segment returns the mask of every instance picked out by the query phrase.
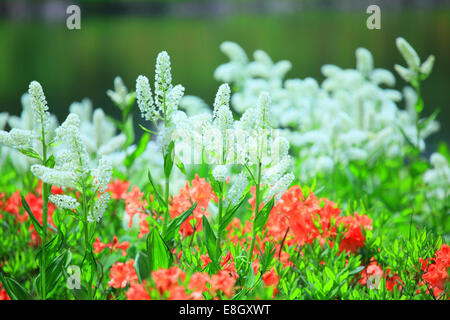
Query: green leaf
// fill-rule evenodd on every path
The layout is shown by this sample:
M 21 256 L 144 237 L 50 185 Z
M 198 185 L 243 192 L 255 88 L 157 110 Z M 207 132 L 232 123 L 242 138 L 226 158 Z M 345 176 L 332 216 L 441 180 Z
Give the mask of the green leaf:
M 203 227 L 204 241 L 207 248 L 208 254 L 212 261 L 216 266 L 218 266 L 221 252 L 217 252 L 216 241 L 216 237 L 205 215 L 204 215 L 202 219 L 203 219 Z
M 147 252 L 149 264 L 149 271 L 155 271 L 161 268 L 165 269 L 170 267 L 172 263 L 172 255 L 164 241 L 156 229 L 152 229 L 149 234 L 147 238 Z
M 270 213 L 274 205 L 274 197 L 272 197 L 265 205 L 259 213 L 257 213 L 255 220 L 255 226 L 256 232 L 260 231 L 265 225 L 268 219 Z
M 153 181 L 150 170 L 148 170 L 148 177 L 149 181 L 151 184 L 155 194 L 158 199 L 159 203 L 160 201 L 164 207 L 167 207 L 167 203 L 166 202 L 161 195 L 156 187 L 156 186 Z
M 232 220 L 235 214 L 240 207 L 244 202 L 246 199 L 246 194 L 244 194 L 241 198 L 239 202 L 235 206 L 227 208 L 227 210 L 225 214 L 222 218 L 222 223 L 220 227 L 223 231 L 229 224 Z
M 139 142 L 137 147 L 134 151 L 134 152 L 127 156 L 124 162 L 124 165 L 128 168 L 132 165 L 137 158 L 144 152 L 145 152 L 147 145 L 150 140 L 150 136 L 148 133 L 144 133 L 146 134 L 143 134 Z
M 167 243 L 173 239 L 174 239 L 176 233 L 179 229 L 184 221 L 191 215 L 197 206 L 197 202 L 195 202 L 191 207 L 182 214 L 171 220 L 168 225 L 166 230 L 162 235 L 162 237 L 166 243 Z
M 54 155 L 52 155 L 46 160 L 45 165 L 45 166 L 49 168 L 53 168 L 55 164 L 55 159 Z
M 42 226 L 32 212 L 26 200 L 22 194 L 21 196 L 23 208 L 26 210 L 30 217 L 33 225 L 38 234 L 42 239 L 43 237 L 43 228 Z
M 150 134 L 157 135 L 157 133 L 146 128 L 140 124 L 138 125 L 142 128 L 141 129 Z
M 18 151 L 27 156 L 33 158 L 37 159 L 42 161 L 42 158 L 35 150 L 31 149 L 19 149 Z
M 184 175 L 188 175 L 187 174 L 185 167 L 183 163 L 180 158 L 176 155 L 174 155 L 174 162 L 175 164 Z
M 439 109 L 438 109 L 434 111 L 430 116 L 425 118 L 426 119 L 420 119 L 418 125 L 419 129 L 422 130 L 428 126 L 429 124 L 430 123 L 435 120 L 440 111 Z
M 133 118 L 132 116 L 128 116 L 126 121 L 122 129 L 123 133 L 125 134 L 127 139 L 126 140 L 125 147 L 130 145 L 133 143 L 135 136 L 134 131 Z
M 173 167 L 174 155 L 174 151 L 173 153 L 174 147 L 174 143 L 175 142 L 171 141 L 168 147 L 168 149 L 165 155 L 164 156 L 164 169 L 165 177 L 167 178 L 169 177 Z
M 356 268 L 348 273 L 350 274 L 348 275 L 352 275 L 360 272 L 366 267 L 362 266 L 360 266 Z
M 139 252 L 136 257 L 135 264 L 134 266 L 139 279 L 141 282 L 149 277 L 151 272 L 150 268 L 149 261 L 150 260 L 147 254 L 143 252 Z
M 244 284 L 244 288 L 251 289 L 255 283 L 255 274 L 253 268 L 253 264 L 250 262 L 249 261 L 247 268 L 248 268 Z
M 50 297 L 55 286 L 59 280 L 64 274 L 65 269 L 70 261 L 70 256 L 68 251 L 64 251 L 58 256 L 47 266 L 45 271 L 46 275 L 46 290 L 47 294 L 46 299 Z M 38 287 L 39 292 L 42 292 L 40 287 L 41 283 L 40 279 L 41 275 L 39 274 L 36 278 L 36 283 Z
M 32 297 L 27 290 L 20 285 L 17 281 L 11 278 L 7 277 L 5 277 L 0 271 L 0 280 L 3 285 L 9 296 L 12 300 L 30 300 L 34 299 Z

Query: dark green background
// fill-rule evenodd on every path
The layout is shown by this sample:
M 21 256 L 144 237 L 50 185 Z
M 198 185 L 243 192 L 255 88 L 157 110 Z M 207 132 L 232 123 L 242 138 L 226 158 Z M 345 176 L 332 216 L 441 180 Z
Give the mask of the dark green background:
M 198 95 L 211 104 L 219 83 L 213 79 L 214 68 L 227 60 L 219 50 L 219 44 L 226 40 L 237 41 L 251 55 L 255 49 L 262 49 L 268 52 L 274 60 L 287 59 L 294 64 L 287 77 L 303 77 L 311 76 L 321 81 L 320 67 L 327 62 L 344 67 L 353 67 L 355 63 L 354 50 L 360 46 L 368 48 L 375 56 L 375 66 L 393 70 L 394 63 L 405 64 L 395 47 L 395 37 L 401 36 L 407 39 L 417 50 L 424 60 L 430 53 L 436 55 L 436 65 L 433 73 L 424 84 L 423 91 L 426 106 L 425 114 L 430 114 L 438 107 L 441 111 L 438 118 L 441 124 L 441 132 L 428 140 L 432 150 L 440 140 L 450 141 L 448 123 L 450 119 L 450 107 L 448 103 L 450 60 L 450 9 L 433 9 L 421 10 L 413 9 L 382 12 L 382 30 L 367 30 L 366 25 L 367 14 L 360 10 L 310 10 L 293 13 L 242 13 L 209 17 L 205 14 L 189 17 L 166 14 L 145 16 L 91 13 L 88 9 L 82 9 L 82 30 L 68 31 L 63 19 L 51 21 L 34 18 L 30 19 L 13 19 L 3 16 L 0 22 L 0 110 L 20 114 L 20 95 L 25 92 L 30 81 L 37 80 L 43 85 L 51 110 L 61 121 L 67 113 L 70 103 L 89 96 L 97 107 L 104 108 L 108 114 L 118 115 L 104 92 L 112 87 L 114 76 L 121 75 L 127 86 L 133 88 L 138 74 L 144 74 L 152 78 L 156 54 L 165 49 L 171 57 L 174 82 L 184 84 L 187 94 Z M 405 83 L 397 77 L 399 89 Z

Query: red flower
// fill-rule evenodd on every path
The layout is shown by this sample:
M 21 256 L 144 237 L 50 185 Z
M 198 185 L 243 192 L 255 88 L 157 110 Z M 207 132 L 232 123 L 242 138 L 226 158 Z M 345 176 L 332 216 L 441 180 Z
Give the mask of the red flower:
M 152 272 L 152 276 L 155 282 L 157 288 L 161 295 L 166 291 L 170 291 L 174 286 L 179 286 L 178 280 L 184 281 L 186 274 L 180 269 L 174 266 L 168 269 L 161 269 Z
M 426 272 L 422 277 L 423 279 L 433 290 L 435 297 L 440 295 L 443 291 L 445 287 L 445 284 L 449 281 L 448 276 L 448 268 L 450 268 L 450 246 L 443 244 L 439 250 L 435 252 L 435 257 L 432 259 L 435 263 L 430 264 Z
M 144 196 L 144 195 L 137 186 L 133 186 L 131 191 L 125 194 L 125 210 L 129 218 L 129 227 L 131 228 L 133 223 L 133 219 L 136 214 L 138 215 L 140 220 L 139 224 L 140 230 L 138 237 L 141 238 L 147 233 L 149 232 L 148 224 L 146 220 L 148 215 L 145 210 L 145 208 L 147 205 L 147 200 L 141 200 Z
M 150 296 L 146 289 L 146 281 L 144 280 L 142 284 L 141 284 L 137 282 L 132 282 L 129 289 L 127 290 L 126 295 L 127 300 L 151 300 Z
M 229 272 L 229 274 L 235 278 L 239 278 L 239 276 L 236 271 L 235 269 L 235 265 L 233 257 L 231 253 L 231 251 L 228 251 L 227 255 L 223 257 L 222 258 L 221 264 L 222 270 Z M 202 268 L 204 268 L 212 261 L 207 254 L 200 256 L 200 258 L 203 264 Z
M 106 192 L 111 192 L 112 196 L 112 198 L 117 200 L 121 199 L 125 199 L 127 191 L 128 191 L 130 183 L 127 181 L 122 181 L 118 179 L 117 179 L 112 182 L 113 183 L 108 184 L 108 186 L 106 190 Z
M 13 214 L 19 222 L 23 222 L 25 219 L 21 214 L 20 216 L 21 200 L 20 191 L 18 190 L 12 194 L 7 200 L 5 206 L 3 210 L 6 212 Z
M 361 279 L 357 281 L 364 286 L 366 286 L 366 285 L 370 288 L 377 288 L 383 276 L 383 271 L 380 265 L 372 258 L 371 261 L 368 266 L 367 266 L 362 270 L 361 275 Z
M 209 283 L 210 279 L 209 275 L 206 273 L 197 272 L 193 274 L 189 280 L 189 282 L 188 289 L 194 292 L 199 292 L 201 296 L 203 294 L 202 293 L 208 290 L 206 284 Z M 195 293 L 194 296 L 196 296 Z
M 268 286 L 277 286 L 279 281 L 279 277 L 276 273 L 273 267 L 272 270 L 269 271 L 264 274 L 262 278 L 265 285 Z
M 11 300 L 5 289 L 2 288 L 2 283 L 0 283 L 0 300 Z
M 215 293 L 219 290 L 223 292 L 228 298 L 232 295 L 233 291 L 233 287 L 235 283 L 235 278 L 226 271 L 220 270 L 216 275 L 212 275 L 211 278 L 211 289 L 213 293 Z
M 116 235 L 114 235 L 112 244 L 111 241 L 107 244 L 102 243 L 96 236 L 96 240 L 93 245 L 94 249 L 94 253 L 99 253 L 105 249 L 105 248 L 109 248 L 112 251 L 122 250 L 122 255 L 126 257 L 126 251 L 129 247 L 129 245 L 130 245 L 128 241 L 125 241 L 121 243 L 119 243 Z
M 195 179 L 191 181 L 191 186 L 189 186 L 189 182 L 186 180 L 185 188 L 181 189 L 178 195 L 174 196 L 169 208 L 169 212 L 172 219 L 180 215 L 190 208 L 197 201 L 197 206 L 192 215 L 188 217 L 179 230 L 183 236 L 188 236 L 194 234 L 194 229 L 191 224 L 191 220 L 195 220 L 195 225 L 197 230 L 202 230 L 202 219 L 203 215 L 209 216 L 207 209 L 210 201 L 213 199 L 217 202 L 218 200 L 210 184 L 203 178 L 199 178 L 198 174 L 196 174 Z
M 125 288 L 128 284 L 133 282 L 138 281 L 138 277 L 134 268 L 134 260 L 132 259 L 124 263 L 120 262 L 116 262 L 111 268 L 110 273 L 110 280 L 107 284 L 111 287 L 118 288 Z

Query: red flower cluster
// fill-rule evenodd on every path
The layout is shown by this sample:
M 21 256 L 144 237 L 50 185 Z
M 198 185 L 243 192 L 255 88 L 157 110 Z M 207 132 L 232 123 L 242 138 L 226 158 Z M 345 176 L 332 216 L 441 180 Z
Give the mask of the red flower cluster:
M 220 292 L 224 294 L 229 298 L 233 293 L 233 289 L 236 280 L 228 271 L 222 270 L 210 277 L 207 273 L 201 272 L 194 273 L 188 280 L 186 285 L 186 273 L 174 266 L 168 269 L 162 269 L 152 272 L 152 277 L 155 283 L 155 287 L 160 297 L 166 297 L 170 300 L 200 300 L 204 298 L 204 294 L 207 293 L 214 297 Z M 128 300 L 149 300 L 152 290 L 147 281 L 143 281 L 143 283 L 131 282 L 131 285 L 126 294 Z
M 124 196 L 125 202 L 125 210 L 129 218 L 129 227 L 131 228 L 133 223 L 133 219 L 136 214 L 139 218 L 139 222 L 140 232 L 138 236 L 141 239 L 149 230 L 148 223 L 146 219 L 148 215 L 146 212 L 145 208 L 147 205 L 147 200 L 140 200 L 144 197 L 144 193 L 140 191 L 140 190 L 137 186 L 133 186 L 131 191 Z
M 120 262 L 116 262 L 111 268 L 110 273 L 110 280 L 107 284 L 111 287 L 117 288 L 125 288 L 128 284 L 132 284 L 137 281 L 138 281 L 138 277 L 134 268 L 134 260 L 132 259 L 124 263 Z
M 236 271 L 235 266 L 234 259 L 231 253 L 231 251 L 227 251 L 229 252 L 223 257 L 222 258 L 221 264 L 222 270 L 227 272 L 236 279 L 240 277 L 239 276 Z M 202 269 L 203 268 L 204 268 L 212 261 L 209 256 L 206 254 L 201 256 L 200 257 L 200 258 L 203 263 Z
M 362 270 L 361 274 L 361 279 L 358 280 L 358 283 L 364 286 L 366 286 L 370 289 L 376 289 L 379 287 L 380 281 L 384 278 L 386 282 L 386 288 L 388 291 L 392 291 L 396 285 L 398 290 L 402 288 L 403 283 L 398 275 L 392 274 L 391 275 L 391 271 L 388 267 L 385 274 L 383 270 L 376 260 L 372 258 L 369 264 Z
M 118 179 L 117 179 L 112 182 L 113 183 L 108 184 L 108 186 L 106 190 L 106 192 L 111 192 L 111 196 L 112 198 L 117 200 L 121 199 L 125 199 L 130 183 L 127 181 L 122 181 Z
M 101 242 L 98 237 L 96 237 L 96 241 L 93 243 L 94 253 L 98 253 L 102 252 L 105 248 L 109 248 L 112 251 L 122 250 L 121 254 L 126 257 L 126 251 L 129 247 L 129 245 L 130 245 L 128 241 L 125 241 L 121 243 L 118 242 L 118 239 L 116 235 L 114 235 L 112 244 L 111 241 L 107 244 Z
M 294 243 L 301 245 L 308 243 L 312 243 L 314 239 L 318 239 L 322 245 L 326 241 L 332 242 L 336 238 L 338 227 L 344 227 L 344 232 L 340 244 L 340 251 L 355 252 L 364 245 L 365 237 L 362 230 L 372 230 L 372 220 L 366 216 L 355 213 L 354 216 L 341 216 L 341 209 L 333 202 L 325 198 L 319 198 L 310 192 L 306 200 L 299 186 L 293 186 L 284 193 L 280 200 L 273 208 L 270 214 L 267 225 L 267 234 L 277 242 L 286 237 L 288 245 Z
M 5 289 L 2 288 L 2 283 L 0 283 L 0 300 L 11 300 Z
M 441 295 L 444 290 L 445 285 L 449 280 L 448 274 L 448 270 L 450 267 L 450 246 L 443 244 L 439 250 L 435 254 L 434 258 L 430 259 L 433 261 L 429 266 L 428 263 L 428 259 L 424 260 L 421 260 L 422 266 L 422 270 L 425 272 L 422 277 L 426 284 L 427 284 L 432 288 L 434 296 L 437 297 Z
M 185 188 L 180 190 L 179 194 L 172 199 L 169 210 L 170 215 L 172 219 L 180 215 L 190 208 L 197 201 L 197 206 L 193 213 L 181 226 L 180 231 L 183 236 L 188 236 L 194 234 L 194 229 L 191 224 L 191 220 L 195 219 L 195 226 L 196 230 L 202 230 L 202 219 L 203 215 L 209 216 L 207 209 L 210 201 L 214 199 L 217 203 L 218 199 L 211 186 L 204 178 L 199 178 L 198 174 L 196 174 L 195 179 L 191 180 L 191 187 L 188 181 L 186 181 Z
M 3 211 L 13 215 L 18 223 L 22 223 L 28 220 L 29 216 L 27 212 L 23 208 L 20 192 L 18 189 L 4 202 L 4 194 L 0 194 L 0 207 L 3 207 Z M 31 192 L 26 195 L 25 199 L 34 215 L 41 225 L 43 224 L 43 201 L 41 196 L 42 186 L 41 181 L 35 191 L 36 193 Z M 40 244 L 41 240 L 37 232 L 32 224 L 30 224 L 31 237 L 30 244 L 36 246 Z M 49 225 L 55 227 L 52 216 L 56 208 L 51 202 L 48 205 L 48 212 L 47 221 Z M 62 189 L 55 186 L 52 186 L 51 190 L 52 194 L 62 194 Z

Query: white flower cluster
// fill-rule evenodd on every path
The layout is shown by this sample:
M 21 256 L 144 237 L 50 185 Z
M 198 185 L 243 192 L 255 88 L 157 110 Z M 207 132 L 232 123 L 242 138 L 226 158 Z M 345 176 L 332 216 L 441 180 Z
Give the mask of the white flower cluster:
M 398 65 L 393 66 L 395 69 L 403 79 L 407 82 L 413 82 L 418 80 L 422 80 L 429 76 L 432 70 L 434 65 L 435 58 L 432 54 L 427 58 L 425 62 L 421 63 L 420 57 L 410 44 L 403 38 L 400 37 L 396 39 L 396 45 L 406 62 L 408 66 L 408 68 Z
M 439 153 L 433 153 L 430 158 L 430 162 L 433 168 L 428 170 L 424 173 L 423 180 L 427 187 L 427 194 L 428 198 L 433 199 L 444 200 L 448 200 L 450 196 L 450 168 L 446 158 Z
M 93 111 L 92 102 L 86 98 L 79 102 L 75 102 L 70 105 L 69 110 L 72 113 L 77 115 L 80 120 L 80 135 L 86 147 L 87 152 L 91 160 L 91 165 L 94 166 L 97 161 L 103 157 L 107 157 L 112 163 L 112 165 L 120 171 L 122 171 L 123 162 L 127 153 L 121 149 L 126 142 L 126 135 L 122 133 L 116 134 L 117 130 L 116 126 L 107 118 L 103 110 L 99 108 Z
M 180 144 L 177 140 L 177 145 L 187 146 L 182 155 L 175 151 L 184 163 L 199 163 L 203 162 L 215 165 L 212 173 L 215 180 L 221 182 L 225 182 L 229 174 L 228 166 L 232 164 L 249 165 L 257 165 L 261 163 L 262 182 L 272 190 L 270 196 L 284 192 L 283 186 L 287 188 L 293 179 L 293 175 L 288 173 L 290 168 L 289 143 L 285 138 L 279 136 L 278 131 L 271 128 L 268 112 L 270 105 L 270 98 L 268 93 L 262 92 L 257 100 L 256 105 L 245 112 L 238 121 L 234 120 L 230 107 L 230 87 L 226 84 L 222 84 L 219 88 L 214 103 L 214 108 L 212 117 L 208 115 L 191 117 L 183 120 L 184 124 L 177 127 L 186 127 L 187 129 L 178 135 Z M 232 203 L 238 201 L 237 193 L 245 186 L 242 178 L 236 187 L 230 189 L 232 193 Z M 194 156 L 190 158 L 193 152 Z
M 148 78 L 141 75 L 136 79 L 136 96 L 139 109 L 143 118 L 154 123 L 158 128 L 158 142 L 164 155 L 167 151 L 167 148 L 172 140 L 172 136 L 174 132 L 186 117 L 186 114 L 178 109 L 181 100 L 184 94 L 184 87 L 180 85 L 173 86 L 171 73 L 170 58 L 166 51 L 162 51 L 157 57 L 155 70 L 154 99 Z M 162 119 L 162 122 L 158 127 L 157 121 Z
M 34 81 L 29 86 L 29 92 L 22 95 L 21 102 L 23 109 L 19 118 L 18 116 L 8 116 L 5 112 L 0 120 L 0 144 L 9 148 L 3 148 L 1 162 L 6 161 L 6 158 L 15 159 L 11 162 L 17 171 L 24 172 L 28 171 L 31 165 L 39 161 L 24 154 L 32 151 L 35 155 L 42 156 L 42 123 L 44 126 L 46 143 L 49 144 L 54 137 L 54 131 L 58 124 L 55 116 L 49 114 L 46 99 L 41 86 L 38 82 Z M 9 132 L 4 131 L 6 124 L 6 120 L 11 129 Z
M 134 95 L 133 93 L 129 93 L 121 77 L 117 76 L 114 80 L 114 90 L 107 90 L 107 94 L 113 102 L 115 104 L 122 110 L 123 110 L 132 103 L 133 103 L 134 99 Z
M 335 165 L 346 165 L 351 161 L 365 160 L 370 165 L 379 159 L 402 156 L 406 145 L 412 143 L 424 151 L 426 137 L 439 129 L 438 122 L 432 121 L 417 134 L 417 113 L 414 107 L 417 97 L 412 89 L 405 89 L 404 94 L 391 88 L 395 85 L 395 77 L 389 70 L 374 68 L 373 57 L 367 49 L 360 48 L 356 50 L 356 69 L 343 69 L 333 65 L 323 65 L 322 72 L 326 78 L 321 85 L 313 78 L 297 79 L 283 79 L 292 66 L 287 60 L 274 63 L 265 51 L 258 50 L 253 54 L 254 61 L 249 61 L 243 49 L 234 43 L 226 42 L 221 45 L 221 50 L 229 57 L 230 61 L 218 67 L 214 75 L 217 80 L 233 83 L 238 90 L 231 97 L 232 106 L 238 112 L 243 114 L 241 120 L 247 128 L 255 119 L 254 107 L 258 102 L 261 92 L 269 92 L 272 101 L 267 112 L 267 117 L 274 127 L 278 127 L 302 160 L 299 175 L 303 178 L 313 177 L 317 172 L 331 172 Z M 398 40 L 403 55 L 408 57 L 410 67 L 417 71 L 417 60 L 402 40 Z M 421 66 L 420 73 L 431 71 L 433 57 Z M 398 107 L 403 97 L 406 101 L 407 109 L 403 110 Z
M 49 200 L 58 207 L 65 209 L 72 210 L 74 210 L 80 205 L 77 200 L 70 196 L 65 195 L 53 194 L 49 196 Z
M 78 115 L 74 113 L 70 113 L 65 121 L 56 130 L 56 139 L 61 142 L 59 150 L 55 155 L 55 164 L 54 168 L 50 168 L 37 164 L 32 166 L 31 170 L 33 174 L 45 183 L 58 186 L 73 188 L 81 192 L 87 192 L 86 187 L 90 187 L 93 193 L 104 192 L 112 176 L 112 165 L 108 158 L 104 157 L 100 158 L 97 168 L 91 169 L 89 157 L 86 146 L 82 138 L 80 130 L 80 119 Z M 93 205 L 93 209 L 90 215 L 92 221 L 100 219 L 105 209 L 109 199 L 105 194 L 102 194 Z M 66 196 L 62 198 L 54 196 L 52 202 L 64 208 L 73 209 L 78 202 L 70 196 Z M 90 176 L 92 176 L 92 185 L 88 184 Z
M 46 132 L 47 130 L 49 115 L 47 102 L 41 85 L 36 81 L 32 81 L 29 86 L 29 90 L 28 91 L 31 101 L 32 108 L 34 115 L 35 122 L 44 127 Z
M 226 165 L 219 165 L 215 167 L 212 173 L 215 180 L 221 182 L 225 182 L 227 179 L 229 175 L 229 171 Z
M 92 223 L 95 222 L 100 222 L 101 218 L 102 218 L 105 211 L 110 200 L 110 195 L 109 193 L 105 193 L 101 195 L 100 196 L 94 204 L 93 208 L 89 211 L 89 216 L 88 214 L 87 220 Z
M 225 206 L 232 205 L 234 206 L 237 205 L 243 194 L 248 185 L 249 180 L 248 182 L 247 174 L 244 172 L 239 173 L 241 174 L 235 175 L 232 179 L 232 185 L 227 191 L 225 199 Z

